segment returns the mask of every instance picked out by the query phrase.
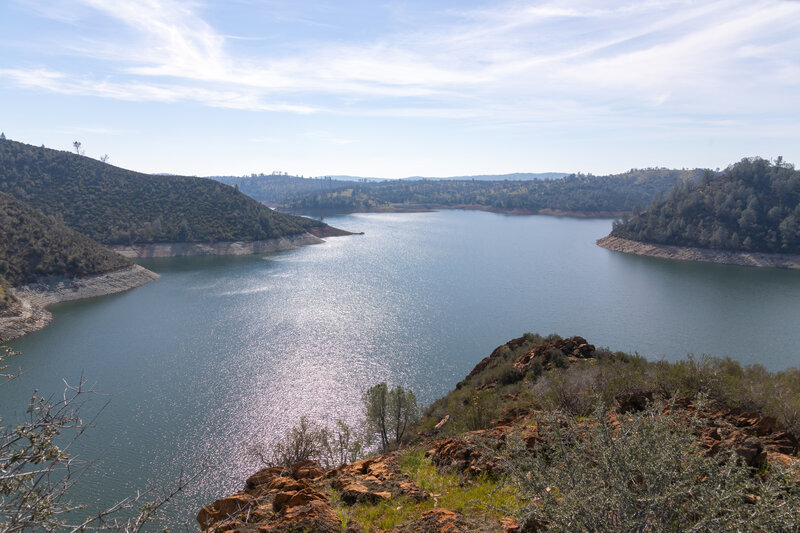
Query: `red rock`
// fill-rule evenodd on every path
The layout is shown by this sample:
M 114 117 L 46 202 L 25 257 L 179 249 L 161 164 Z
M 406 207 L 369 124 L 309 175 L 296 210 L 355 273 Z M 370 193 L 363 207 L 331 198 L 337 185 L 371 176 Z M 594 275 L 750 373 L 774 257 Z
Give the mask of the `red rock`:
M 198 513 L 197 520 L 203 530 L 206 530 L 214 524 L 224 520 L 236 518 L 240 514 L 248 512 L 252 508 L 257 507 L 257 501 L 250 494 L 239 493 L 217 500 L 212 504 L 201 509 Z
M 279 522 L 258 527 L 258 533 L 289 533 L 304 532 L 327 533 L 339 533 L 341 529 L 341 521 L 332 507 L 326 502 L 314 500 L 305 505 L 289 508 Z
M 446 509 L 436 508 L 425 512 L 419 519 L 407 522 L 396 527 L 385 533 L 470 533 L 478 530 L 481 526 L 475 522 L 468 519 L 461 513 Z

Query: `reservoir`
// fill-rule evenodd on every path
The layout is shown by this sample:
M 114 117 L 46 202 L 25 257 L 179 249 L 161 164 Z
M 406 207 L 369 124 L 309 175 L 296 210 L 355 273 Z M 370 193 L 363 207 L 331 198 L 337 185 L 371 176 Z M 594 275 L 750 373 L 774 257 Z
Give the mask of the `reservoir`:
M 167 486 L 178 479 L 182 468 L 190 472 L 204 463 L 212 467 L 184 495 L 168 519 L 172 525 L 192 520 L 199 507 L 240 489 L 245 478 L 260 466 L 248 449 L 281 434 L 303 415 L 325 422 L 339 418 L 354 424 L 361 413 L 361 393 L 380 380 L 410 388 L 427 404 L 451 389 L 493 348 L 527 332 L 581 335 L 593 344 L 668 360 L 707 353 L 777 370 L 800 365 L 800 272 L 681 262 L 618 254 L 595 246 L 595 240 L 609 233 L 612 221 L 536 216 L 512 216 L 470 211 L 444 211 L 430 213 L 349 215 L 326 218 L 328 224 L 365 235 L 327 239 L 327 243 L 264 256 L 169 258 L 141 263 L 162 275 L 159 280 L 126 293 L 54 306 L 51 326 L 12 343 L 22 354 L 10 363 L 24 375 L 0 388 L 0 411 L 6 424 L 21 416 L 34 389 L 44 396 L 60 395 L 65 383 L 84 381 L 96 392 L 84 408 L 85 418 L 98 417 L 72 454 L 90 463 L 74 493 L 74 500 L 101 506 L 150 486 Z

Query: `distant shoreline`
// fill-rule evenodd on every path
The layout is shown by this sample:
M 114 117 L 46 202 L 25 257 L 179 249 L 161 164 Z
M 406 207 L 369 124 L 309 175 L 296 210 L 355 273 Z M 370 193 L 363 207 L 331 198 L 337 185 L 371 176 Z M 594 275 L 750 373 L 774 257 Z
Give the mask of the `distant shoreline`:
M 283 212 L 294 214 L 332 216 L 365 213 L 420 213 L 435 212 L 441 210 L 464 210 L 490 212 L 499 214 L 520 215 L 533 215 L 556 216 L 583 218 L 618 218 L 633 213 L 624 211 L 569 211 L 546 208 L 537 210 L 525 209 L 504 209 L 474 204 L 444 205 L 417 205 L 394 205 L 382 206 L 366 209 L 341 210 L 337 209 L 297 210 L 284 210 Z
M 776 268 L 800 270 L 800 255 L 788 254 L 774 254 L 754 252 L 742 252 L 656 244 L 636 241 L 608 235 L 596 241 L 597 245 L 612 251 L 644 256 L 676 260 L 691 261 L 766 268 Z
M 159 275 L 139 265 L 134 265 L 122 269 L 82 278 L 47 278 L 38 282 L 10 289 L 16 301 L 10 304 L 0 317 L 0 342 L 7 342 L 43 328 L 51 322 L 53 316 L 45 307 L 57 303 L 118 293 L 143 285 L 157 279 Z

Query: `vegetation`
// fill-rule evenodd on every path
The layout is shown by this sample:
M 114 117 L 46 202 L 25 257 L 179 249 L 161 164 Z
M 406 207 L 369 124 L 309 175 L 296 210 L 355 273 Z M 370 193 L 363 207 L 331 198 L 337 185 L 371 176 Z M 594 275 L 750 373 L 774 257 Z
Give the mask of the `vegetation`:
M 4 279 L 8 285 L 15 286 L 33 282 L 44 276 L 78 277 L 115 270 L 132 264 L 129 260 L 69 228 L 57 217 L 49 217 L 6 194 L 0 192 L 0 279 Z M 4 292 L 0 292 L 0 300 L 6 297 Z
M 737 361 L 705 355 L 685 359 L 673 363 L 665 361 L 649 361 L 640 356 L 598 348 L 590 360 L 567 361 L 564 355 L 551 350 L 522 373 L 517 370 L 513 379 L 503 380 L 520 356 L 534 349 L 561 339 L 558 335 L 543 336 L 527 333 L 494 351 L 488 366 L 457 384 L 456 389 L 428 406 L 420 420 L 411 430 L 416 436 L 430 434 L 434 425 L 449 414 L 450 418 L 439 434 L 459 434 L 466 430 L 485 429 L 513 408 L 561 411 L 577 417 L 589 417 L 599 409 L 606 411 L 617 407 L 618 399 L 644 392 L 653 394 L 653 399 L 667 401 L 674 398 L 694 398 L 702 394 L 712 403 L 772 417 L 794 434 L 800 435 L 800 368 L 793 367 L 773 374 L 760 365 L 743 365 Z
M 183 478 L 171 489 L 159 494 L 152 491 L 143 492 L 93 514 L 81 513 L 82 506 L 70 501 L 70 492 L 83 471 L 69 455 L 70 445 L 90 428 L 80 415 L 85 400 L 93 393 L 80 384 L 67 387 L 62 396 L 49 399 L 33 394 L 25 413 L 25 418 L 15 424 L 5 425 L 0 419 L 0 533 L 15 533 L 25 531 L 102 531 L 131 533 L 141 531 L 146 525 L 159 518 L 160 509 L 193 482 L 195 478 Z M 0 384 L 17 376 L 7 373 L 8 358 L 17 354 L 6 346 L 0 346 Z
M 266 466 L 283 466 L 288 467 L 300 461 L 311 460 L 329 469 L 354 461 L 362 457 L 366 451 L 364 436 L 341 420 L 337 420 L 335 426 L 331 428 L 310 420 L 303 415 L 298 423 L 287 431 L 283 436 L 268 447 L 263 443 L 257 443 L 248 449 L 249 454 L 256 457 Z
M 511 485 L 526 505 L 515 513 L 527 529 L 557 532 L 590 531 L 596 532 L 727 531 L 795 531 L 800 524 L 800 490 L 783 469 L 777 466 L 767 476 L 755 477 L 748 466 L 732 451 L 722 457 L 703 454 L 695 434 L 702 421 L 685 419 L 663 405 L 655 405 L 641 412 L 635 412 L 612 422 L 601 413 L 596 413 L 591 424 L 552 413 L 539 425 L 544 438 L 531 449 L 521 440 L 514 441 L 504 451 L 504 467 Z
M 666 199 L 659 199 L 644 213 L 628 222 L 616 222 L 611 235 L 640 241 L 662 244 L 727 250 L 776 253 L 800 253 L 800 173 L 780 158 L 773 163 L 759 158 L 743 159 L 718 176 L 707 173 L 699 183 L 681 181 L 669 194 Z
M 8 140 L 0 140 L 0 190 L 52 216 L 59 217 L 71 228 L 103 244 L 121 244 L 163 242 L 245 241 L 260 240 L 302 233 L 308 229 L 326 226 L 319 221 L 277 213 L 230 187 L 209 179 L 174 176 L 156 176 L 129 171 L 77 154 L 28 145 Z
M 279 174 L 269 175 L 260 174 L 247 177 L 215 176 L 209 178 L 231 186 L 262 203 L 273 206 L 280 206 L 295 198 L 314 193 L 324 193 L 352 186 L 354 182 L 334 180 L 329 177 L 319 178 L 304 178 Z
M 510 512 L 517 512 L 521 510 L 520 500 L 516 490 L 498 478 L 485 475 L 468 481 L 460 474 L 440 472 L 426 456 L 423 449 L 415 447 L 402 450 L 399 460 L 402 473 L 430 494 L 436 495 L 436 499 L 428 499 L 422 502 L 407 498 L 396 498 L 376 503 L 366 502 L 348 506 L 339 499 L 335 490 L 330 491 L 332 504 L 341 518 L 343 524 L 353 523 L 361 525 L 366 533 L 384 531 L 419 517 L 425 512 L 437 507 L 455 510 L 469 516 L 480 516 L 498 520 Z
M 292 211 L 324 211 L 349 212 L 388 209 L 416 209 L 446 207 L 475 207 L 500 211 L 537 212 L 544 210 L 578 213 L 631 212 L 642 206 L 647 206 L 657 194 L 668 192 L 677 182 L 697 180 L 703 172 L 698 170 L 688 171 L 660 169 L 632 170 L 621 175 L 601 176 L 572 175 L 561 179 L 518 181 L 438 180 L 399 180 L 342 185 L 330 191 L 322 191 L 291 198 L 283 206 Z
M 363 398 L 365 419 L 368 435 L 378 435 L 382 451 L 388 450 L 392 447 L 397 447 L 401 444 L 407 428 L 418 419 L 418 407 L 416 397 L 411 390 L 406 391 L 401 386 L 397 385 L 390 390 L 384 381 L 368 389 Z

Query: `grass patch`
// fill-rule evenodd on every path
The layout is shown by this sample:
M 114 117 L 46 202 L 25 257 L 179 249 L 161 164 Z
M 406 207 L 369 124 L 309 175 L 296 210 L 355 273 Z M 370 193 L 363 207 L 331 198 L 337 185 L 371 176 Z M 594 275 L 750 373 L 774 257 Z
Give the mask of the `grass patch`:
M 504 485 L 502 480 L 483 476 L 476 478 L 468 478 L 453 474 L 443 474 L 438 472 L 420 448 L 412 448 L 405 451 L 399 458 L 400 469 L 412 480 L 431 494 L 431 498 L 421 503 L 408 498 L 395 498 L 375 504 L 363 503 L 347 507 L 339 498 L 335 491 L 331 490 L 330 497 L 331 504 L 342 519 L 343 531 L 349 521 L 360 524 L 367 533 L 389 529 L 403 523 L 420 517 L 424 512 L 437 507 L 458 511 L 474 519 L 490 522 L 497 522 L 500 518 L 517 512 L 522 505 L 513 488 Z

